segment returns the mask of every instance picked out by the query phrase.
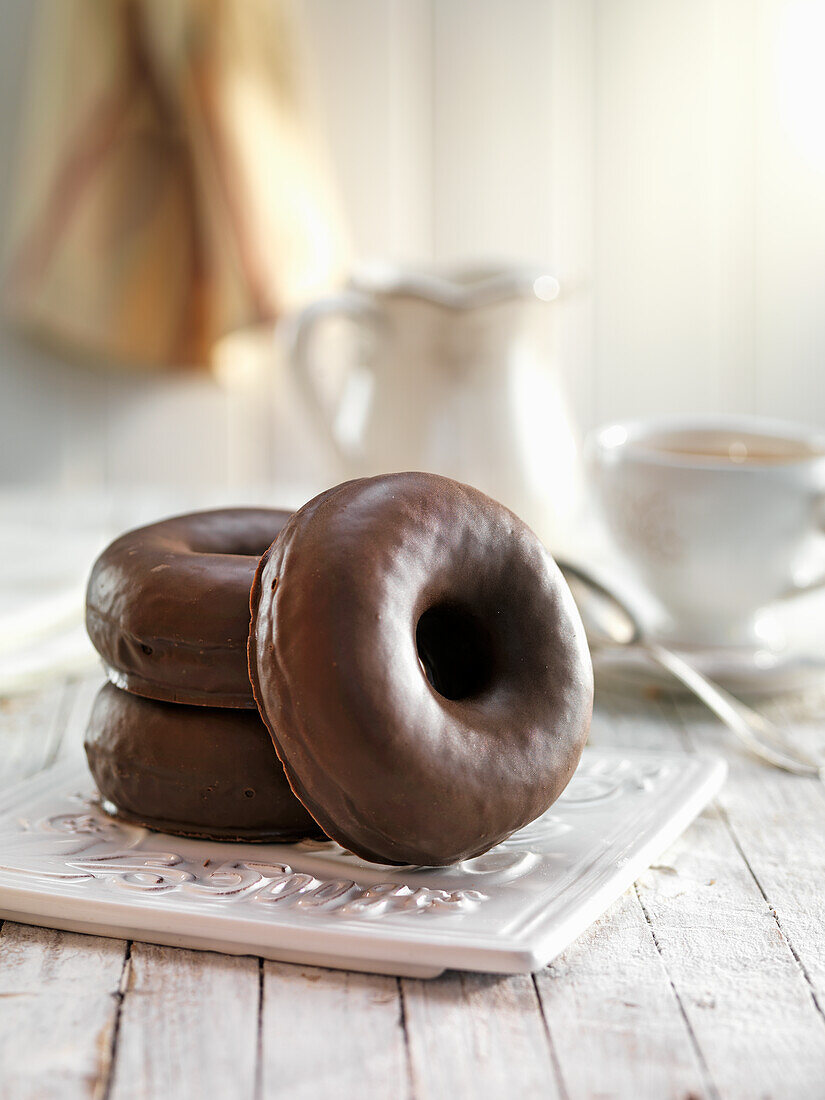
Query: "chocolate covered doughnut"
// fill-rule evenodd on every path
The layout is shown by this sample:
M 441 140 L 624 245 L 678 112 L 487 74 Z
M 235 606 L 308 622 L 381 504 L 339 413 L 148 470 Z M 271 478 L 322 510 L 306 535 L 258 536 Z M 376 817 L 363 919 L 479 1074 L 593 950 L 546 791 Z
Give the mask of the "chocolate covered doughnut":
M 328 835 L 366 860 L 441 866 L 485 851 L 544 812 L 560 794 L 573 774 L 588 732 L 592 706 L 592 668 L 581 622 L 561 573 L 532 531 L 507 509 L 472 488 L 433 474 L 407 473 L 357 480 L 327 491 L 296 512 L 259 564 L 251 596 L 250 671 L 257 701 L 293 790 Z
M 266 509 L 232 508 L 181 515 L 125 533 L 105 549 L 94 564 L 87 589 L 86 620 L 89 636 L 103 659 L 110 680 L 128 691 L 156 699 L 211 706 L 255 708 L 247 668 L 246 648 L 249 625 L 249 593 L 257 562 L 290 517 L 288 512 Z
M 97 694 L 88 725 L 85 747 L 90 769 L 107 809 L 117 817 L 163 832 L 222 840 L 279 841 L 321 835 L 317 825 L 291 791 L 266 729 L 257 712 L 219 708 L 190 707 L 133 696 L 108 683 Z

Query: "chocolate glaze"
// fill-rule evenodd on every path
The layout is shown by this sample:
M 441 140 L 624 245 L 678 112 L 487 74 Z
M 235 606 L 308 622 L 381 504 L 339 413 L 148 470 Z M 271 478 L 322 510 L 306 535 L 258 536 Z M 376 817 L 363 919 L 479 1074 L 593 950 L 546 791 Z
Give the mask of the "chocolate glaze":
M 257 712 L 219 708 L 191 707 L 141 698 L 106 683 L 96 698 L 88 725 L 85 746 L 89 766 L 102 797 L 115 808 L 115 816 L 164 832 L 222 840 L 275 841 L 322 835 L 316 823 L 292 793 L 272 747 L 271 739 Z
M 93 566 L 87 590 L 86 623 L 90 639 L 102 657 L 111 681 L 131 692 L 156 699 L 211 706 L 255 708 L 248 676 L 246 650 L 249 623 L 249 593 L 257 562 L 290 517 L 287 511 L 233 507 L 178 516 L 124 534 L 103 551 Z
M 481 853 L 543 813 L 560 794 L 573 774 L 588 732 L 592 708 L 592 668 L 581 622 L 561 573 L 534 534 L 513 513 L 476 490 L 436 475 L 406 472 L 350 482 L 321 494 L 294 515 L 258 566 L 251 595 L 250 672 L 257 702 L 294 791 L 328 835 L 363 858 L 379 862 L 442 865 Z

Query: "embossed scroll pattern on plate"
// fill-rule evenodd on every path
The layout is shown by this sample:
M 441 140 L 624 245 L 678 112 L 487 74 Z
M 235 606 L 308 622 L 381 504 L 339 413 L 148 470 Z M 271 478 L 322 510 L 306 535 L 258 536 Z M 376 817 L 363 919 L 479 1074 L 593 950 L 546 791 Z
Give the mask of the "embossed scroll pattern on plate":
M 330 841 L 307 841 L 290 845 L 251 845 L 168 837 L 115 819 L 90 795 L 91 781 L 79 762 L 60 766 L 0 795 L 0 914 L 13 919 L 102 934 L 301 962 L 431 978 L 446 967 L 505 972 L 528 972 L 544 965 L 588 925 L 687 826 L 721 784 L 725 770 L 722 761 L 675 753 L 602 753 L 589 748 L 566 791 L 546 814 L 486 853 L 447 867 L 391 867 L 367 863 Z
M 247 900 L 266 907 L 293 906 L 308 913 L 318 910 L 344 917 L 376 917 L 388 914 L 466 913 L 488 900 L 482 885 L 486 878 L 499 882 L 525 876 L 548 854 L 547 846 L 575 828 L 575 811 L 622 796 L 622 792 L 649 789 L 666 765 L 644 765 L 622 758 L 584 762 L 557 804 L 569 813 L 560 815 L 555 808 L 485 854 L 460 862 L 455 869 L 474 884 L 451 890 L 397 881 L 360 884 L 350 877 L 321 878 L 281 860 L 194 858 L 167 848 L 143 848 L 143 842 L 160 840 L 159 834 L 111 818 L 95 798 L 78 794 L 68 796 L 77 808 L 32 822 L 21 818 L 15 843 L 6 846 L 3 870 L 75 884 L 102 879 L 115 889 L 133 893 L 162 895 L 174 892 L 215 901 Z M 321 853 L 343 865 L 376 870 L 333 842 L 309 841 L 290 847 L 303 853 Z M 42 841 L 50 838 L 69 843 L 70 851 L 43 851 Z M 23 866 L 16 865 L 10 856 L 28 853 Z

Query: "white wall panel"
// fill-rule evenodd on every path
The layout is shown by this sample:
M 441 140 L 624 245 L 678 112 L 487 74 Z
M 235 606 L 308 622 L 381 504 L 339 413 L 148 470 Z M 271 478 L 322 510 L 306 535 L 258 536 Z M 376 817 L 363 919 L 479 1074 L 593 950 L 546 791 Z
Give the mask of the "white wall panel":
M 553 82 L 550 71 L 553 4 L 542 0 L 509 0 L 505 14 L 500 0 L 449 0 L 434 6 L 433 64 L 434 240 L 436 259 L 452 261 L 469 258 L 522 258 L 551 261 L 552 152 L 551 127 Z
M 363 257 L 396 257 L 403 260 L 429 259 L 432 245 L 432 23 L 431 0 L 303 0 L 300 6 L 314 72 L 311 76 L 334 169 L 357 254 Z
M 596 31 L 595 234 L 596 246 L 596 411 L 598 420 L 654 413 L 667 408 L 701 411 L 710 405 L 713 386 L 709 313 L 711 291 L 707 280 L 714 243 L 711 234 L 709 160 L 710 74 L 708 70 L 709 0 L 623 0 L 599 3 Z
M 825 62 L 825 5 L 819 0 L 764 0 L 758 30 L 759 65 L 764 77 L 760 84 L 758 106 L 760 130 L 755 162 L 758 205 L 754 231 L 756 247 L 754 324 L 756 329 L 755 368 L 758 406 L 772 415 L 825 423 Z

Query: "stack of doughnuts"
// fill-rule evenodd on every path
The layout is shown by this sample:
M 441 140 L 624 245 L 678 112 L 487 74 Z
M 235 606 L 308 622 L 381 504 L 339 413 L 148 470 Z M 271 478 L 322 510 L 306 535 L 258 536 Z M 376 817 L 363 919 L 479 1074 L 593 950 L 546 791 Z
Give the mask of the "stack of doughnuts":
M 115 540 L 94 563 L 87 590 L 86 619 L 88 633 L 104 664 L 109 680 L 96 697 L 89 722 L 85 746 L 90 769 L 108 809 L 124 819 L 166 832 L 214 839 L 260 841 L 290 840 L 320 832 L 311 817 L 292 794 L 255 704 L 247 669 L 250 589 L 259 558 L 290 519 L 288 511 L 236 508 L 182 515 L 132 531 Z
M 513 513 L 476 490 L 435 474 L 405 473 L 353 480 L 320 494 L 294 514 L 261 509 L 234 509 L 188 514 L 133 531 L 113 542 L 95 562 L 87 591 L 87 627 L 111 681 L 98 693 L 85 742 L 89 764 L 108 812 L 158 830 L 214 839 L 270 841 L 325 835 L 367 860 L 388 864 L 443 865 L 484 852 L 547 810 L 573 774 L 587 735 L 592 705 L 592 671 L 583 629 L 565 581 L 537 537 Z

